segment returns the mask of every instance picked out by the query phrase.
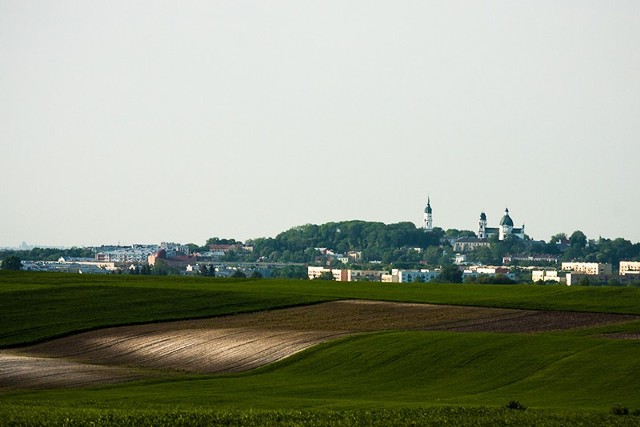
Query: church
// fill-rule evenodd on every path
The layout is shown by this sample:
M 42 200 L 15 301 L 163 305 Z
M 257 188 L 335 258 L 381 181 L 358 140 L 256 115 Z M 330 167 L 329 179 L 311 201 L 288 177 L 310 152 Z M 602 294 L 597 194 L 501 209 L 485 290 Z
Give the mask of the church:
M 524 224 L 521 228 L 516 228 L 507 208 L 504 215 L 501 219 L 498 227 L 487 227 L 487 217 L 485 213 L 481 211 L 479 222 L 479 229 L 475 240 L 480 241 L 485 241 L 493 236 L 497 235 L 499 240 L 504 240 L 509 236 L 514 236 L 524 240 L 525 236 L 525 228 Z M 433 231 L 433 211 L 430 202 L 430 198 L 428 197 L 427 205 L 424 211 L 423 224 L 423 229 L 427 232 Z
M 509 236 L 513 235 L 521 239 L 525 239 L 525 228 L 524 223 L 521 228 L 514 228 L 514 224 L 509 214 L 508 207 L 499 223 L 499 227 L 487 227 L 487 218 L 484 212 L 480 214 L 478 238 L 483 239 L 487 239 L 497 234 L 499 240 L 504 240 Z

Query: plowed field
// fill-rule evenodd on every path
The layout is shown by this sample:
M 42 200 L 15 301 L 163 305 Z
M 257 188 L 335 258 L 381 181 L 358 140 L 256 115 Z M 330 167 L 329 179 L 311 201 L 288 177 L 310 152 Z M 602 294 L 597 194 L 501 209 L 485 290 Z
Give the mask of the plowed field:
M 391 330 L 433 330 L 529 333 L 595 326 L 636 320 L 639 316 L 592 313 L 551 312 L 505 309 L 364 301 L 340 301 L 308 306 L 200 320 L 172 322 L 104 329 L 70 336 L 34 346 L 0 352 L 0 388 L 40 388 L 70 386 L 83 386 L 136 379 L 149 374 L 147 369 L 183 371 L 201 373 L 236 372 L 248 370 L 279 360 L 322 342 L 344 336 L 361 332 Z

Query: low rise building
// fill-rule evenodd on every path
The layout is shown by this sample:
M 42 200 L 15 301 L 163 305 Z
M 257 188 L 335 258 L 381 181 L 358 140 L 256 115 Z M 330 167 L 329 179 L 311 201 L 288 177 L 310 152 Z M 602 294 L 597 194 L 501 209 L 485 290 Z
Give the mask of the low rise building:
M 621 261 L 619 267 L 619 274 L 622 275 L 640 275 L 640 261 Z
M 331 273 L 335 281 L 349 281 L 349 270 L 337 269 L 332 269 L 324 267 L 312 266 L 308 266 L 308 276 L 309 280 L 319 279 L 323 274 L 327 273 Z
M 532 282 L 551 282 L 566 283 L 566 277 L 559 275 L 558 271 L 554 270 L 532 270 Z
M 580 262 L 562 262 L 562 270 L 567 271 L 589 275 L 612 275 L 612 265 L 608 263 Z
M 640 277 L 632 274 L 623 275 L 601 274 L 597 275 L 580 273 L 566 273 L 566 284 L 569 286 L 580 285 L 584 286 L 595 285 L 600 285 L 621 286 L 640 283 Z
M 440 276 L 440 272 L 426 269 L 416 270 L 409 270 L 393 269 L 390 274 L 381 275 L 381 281 L 388 283 L 406 283 L 429 282 Z
M 503 264 L 507 265 L 514 262 L 525 263 L 557 263 L 560 257 L 556 255 L 549 255 L 541 254 L 539 255 L 522 256 L 514 255 L 507 255 L 503 256 Z
M 515 273 L 512 273 L 509 268 L 500 266 L 471 266 L 463 271 L 463 279 L 471 277 L 487 276 L 490 277 L 500 276 L 504 276 L 512 280 L 516 279 Z
M 348 281 L 359 281 L 378 282 L 382 282 L 382 276 L 387 273 L 387 271 L 373 270 L 348 270 Z
M 480 247 L 489 247 L 490 243 L 487 239 L 483 238 L 468 237 L 464 238 L 459 238 L 453 242 L 453 250 L 456 252 L 467 252 L 472 251 Z

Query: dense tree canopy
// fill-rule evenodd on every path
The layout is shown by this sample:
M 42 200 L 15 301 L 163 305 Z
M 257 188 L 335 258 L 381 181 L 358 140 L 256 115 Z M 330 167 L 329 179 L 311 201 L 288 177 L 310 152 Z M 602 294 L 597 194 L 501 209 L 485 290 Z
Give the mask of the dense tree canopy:
M 76 247 L 68 249 L 48 248 L 34 248 L 30 250 L 8 250 L 0 251 L 0 257 L 16 256 L 24 260 L 39 261 L 56 261 L 61 257 L 84 258 L 93 258 L 95 254 L 93 249 L 89 248 L 79 248 Z
M 419 250 L 406 251 L 407 247 L 423 249 L 432 246 L 439 246 L 444 233 L 441 229 L 437 228 L 428 233 L 409 222 L 404 222 L 393 224 L 385 224 L 377 222 L 356 221 L 332 222 L 320 225 L 308 224 L 296 227 L 279 234 L 274 238 L 263 238 L 254 240 L 254 254 L 272 261 L 297 262 L 315 262 L 320 254 L 315 248 L 326 248 L 339 253 L 346 253 L 351 250 L 361 252 L 364 260 L 376 260 L 385 261 L 405 257 L 405 262 L 419 262 L 422 258 Z
M 6 257 L 0 264 L 0 269 L 5 270 L 10 270 L 17 271 L 22 269 L 22 263 L 20 257 L 19 257 L 15 255 L 13 255 Z

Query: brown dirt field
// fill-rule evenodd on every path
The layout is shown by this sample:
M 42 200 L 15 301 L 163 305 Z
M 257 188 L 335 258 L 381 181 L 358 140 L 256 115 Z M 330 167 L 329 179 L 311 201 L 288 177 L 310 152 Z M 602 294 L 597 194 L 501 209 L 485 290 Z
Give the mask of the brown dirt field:
M 115 383 L 143 378 L 132 370 L 123 368 L 88 364 L 82 364 L 58 359 L 27 356 L 1 352 L 0 357 L 0 388 L 27 388 L 31 389 L 63 387 L 83 387 L 101 384 Z
M 93 385 L 99 383 L 126 381 L 147 376 L 135 368 L 208 373 L 245 371 L 274 362 L 322 342 L 360 332 L 391 330 L 446 330 L 450 331 L 530 333 L 595 326 L 636 320 L 640 316 L 590 313 L 552 312 L 523 310 L 364 301 L 338 301 L 308 306 L 199 320 L 170 322 L 126 327 L 110 328 L 79 334 L 33 346 L 0 352 L 0 388 L 32 388 Z

